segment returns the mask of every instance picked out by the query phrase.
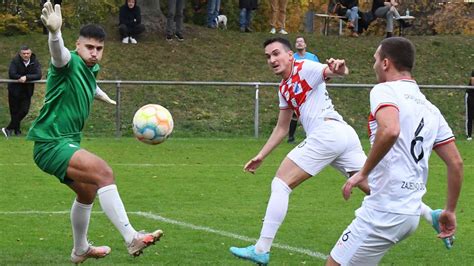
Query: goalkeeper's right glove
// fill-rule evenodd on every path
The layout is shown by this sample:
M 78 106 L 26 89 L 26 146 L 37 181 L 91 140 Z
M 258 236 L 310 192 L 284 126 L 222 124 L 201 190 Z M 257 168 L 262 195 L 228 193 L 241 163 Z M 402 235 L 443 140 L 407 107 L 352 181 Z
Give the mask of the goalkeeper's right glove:
M 52 5 L 50 0 L 49 0 L 44 4 L 44 9 L 43 7 L 42 12 L 41 19 L 44 25 L 51 33 L 55 33 L 59 32 L 62 25 L 62 17 L 60 5 L 56 4 L 53 10 L 53 5 Z

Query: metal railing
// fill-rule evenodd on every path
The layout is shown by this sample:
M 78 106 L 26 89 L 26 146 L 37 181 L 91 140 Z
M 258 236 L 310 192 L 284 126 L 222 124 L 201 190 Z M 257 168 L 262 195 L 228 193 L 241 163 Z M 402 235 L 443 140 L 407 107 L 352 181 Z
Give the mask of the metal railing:
M 98 80 L 97 83 L 102 84 L 115 84 L 116 90 L 116 106 L 115 119 L 116 131 L 115 136 L 120 138 L 122 134 L 121 129 L 121 114 L 120 110 L 121 106 L 121 85 L 184 85 L 205 86 L 203 85 L 212 86 L 223 86 L 228 87 L 232 86 L 251 87 L 255 88 L 255 98 L 254 121 L 254 135 L 257 139 L 259 135 L 259 91 L 261 87 L 275 87 L 279 86 L 279 83 L 269 82 L 226 82 L 204 81 L 138 81 L 116 80 Z M 327 83 L 327 87 L 332 88 L 354 88 L 365 89 L 374 87 L 376 84 L 353 84 L 331 83 Z M 474 86 L 460 85 L 419 85 L 420 88 L 425 89 L 474 89 Z M 18 83 L 18 80 L 0 79 L 0 84 L 5 83 Z M 46 83 L 46 80 L 39 80 L 37 81 L 32 81 L 32 83 Z

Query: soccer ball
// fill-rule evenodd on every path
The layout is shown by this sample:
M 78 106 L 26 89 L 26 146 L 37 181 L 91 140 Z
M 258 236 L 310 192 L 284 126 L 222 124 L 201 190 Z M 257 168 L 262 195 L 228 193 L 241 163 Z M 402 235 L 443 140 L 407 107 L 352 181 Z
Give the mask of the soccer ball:
M 173 119 L 170 113 L 167 109 L 160 105 L 154 104 L 149 104 L 140 108 L 135 114 L 133 120 L 133 132 L 136 138 L 143 143 L 155 145 L 164 142 L 169 136 L 172 132 L 174 124 Z

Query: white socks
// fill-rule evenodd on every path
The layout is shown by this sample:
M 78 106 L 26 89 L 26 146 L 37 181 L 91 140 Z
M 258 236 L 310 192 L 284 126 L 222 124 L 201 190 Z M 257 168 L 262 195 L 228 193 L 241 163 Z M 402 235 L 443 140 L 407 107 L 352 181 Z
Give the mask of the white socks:
M 129 222 L 129 220 L 122 201 L 119 195 L 116 185 L 114 184 L 100 188 L 97 192 L 102 209 L 109 219 L 115 226 L 119 231 L 123 237 L 126 243 L 128 244 L 132 241 L 136 231 Z
M 83 254 L 88 251 L 89 245 L 87 238 L 87 234 L 89 222 L 93 204 L 88 205 L 80 203 L 76 200 L 74 200 L 71 210 L 70 216 L 72 227 L 74 243 L 74 249 L 75 253 L 79 255 Z
M 432 214 L 431 216 L 432 209 L 423 202 L 421 204 L 421 216 L 425 218 L 430 224 L 431 226 L 432 222 Z
M 286 215 L 288 207 L 289 197 L 292 190 L 287 184 L 277 177 L 275 177 L 272 182 L 271 187 L 271 195 L 267 207 L 266 213 L 263 224 L 261 232 L 260 237 L 255 246 L 257 253 L 266 253 L 270 251 L 271 246 L 279 227 L 283 221 Z

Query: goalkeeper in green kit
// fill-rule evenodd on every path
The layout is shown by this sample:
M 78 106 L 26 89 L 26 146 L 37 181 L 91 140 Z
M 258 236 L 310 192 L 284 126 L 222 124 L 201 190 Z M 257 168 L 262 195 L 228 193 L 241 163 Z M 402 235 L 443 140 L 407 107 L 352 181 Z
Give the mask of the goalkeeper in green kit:
M 71 255 L 71 262 L 80 263 L 89 258 L 102 258 L 108 255 L 111 250 L 108 246 L 92 246 L 87 239 L 87 234 L 93 202 L 97 195 L 103 211 L 124 238 L 129 253 L 134 256 L 140 255 L 145 248 L 159 240 L 163 233 L 160 229 L 151 233 L 137 232 L 130 223 L 116 186 L 114 176 L 111 168 L 103 159 L 85 150 L 80 148 L 82 130 L 91 110 L 93 99 L 97 98 L 109 103 L 116 104 L 96 85 L 96 78 L 99 68 L 98 63 L 102 57 L 104 46 L 105 32 L 103 28 L 97 25 L 86 25 L 81 28 L 74 52 L 65 48 L 60 29 L 62 22 L 61 10 L 59 5 L 53 6 L 49 0 L 44 6 L 41 17 L 42 22 L 49 30 L 48 44 L 51 55 L 51 63 L 49 67 L 44 104 L 37 119 L 33 123 L 28 134 L 28 139 L 34 141 L 34 161 L 43 171 L 55 176 L 77 194 L 73 203 L 70 214 L 73 232 L 74 245 Z

